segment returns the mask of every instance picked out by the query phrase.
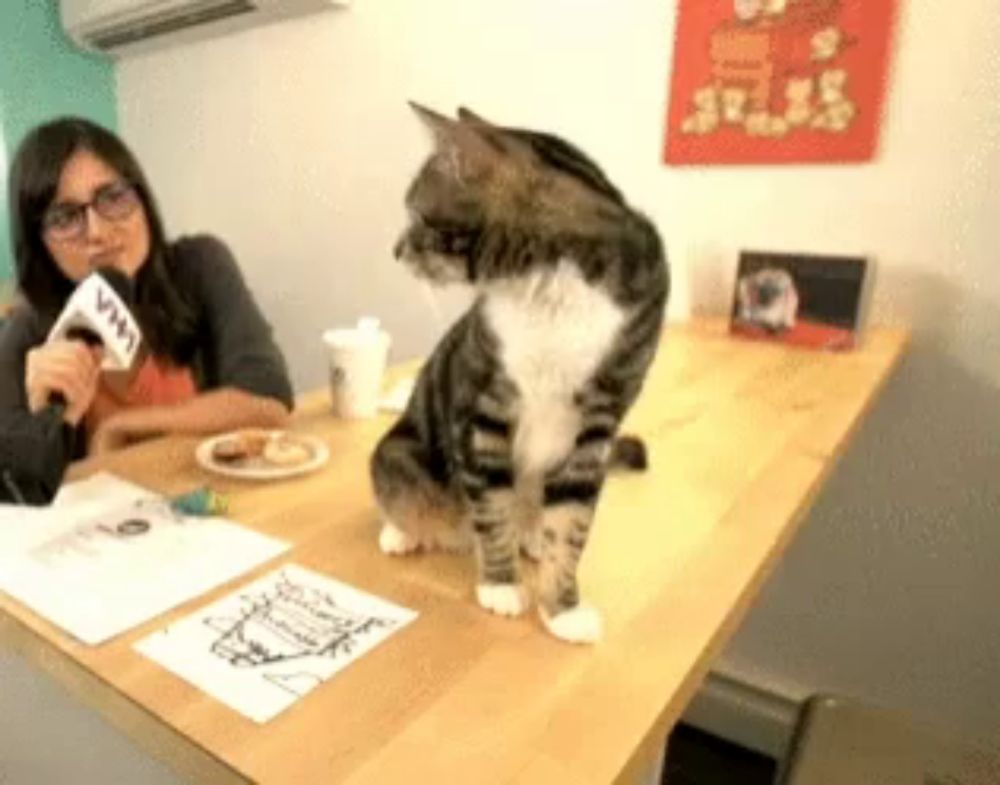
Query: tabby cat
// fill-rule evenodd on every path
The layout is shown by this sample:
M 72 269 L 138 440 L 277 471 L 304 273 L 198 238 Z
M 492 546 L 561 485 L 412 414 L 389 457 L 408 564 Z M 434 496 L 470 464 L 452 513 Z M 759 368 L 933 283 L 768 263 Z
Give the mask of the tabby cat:
M 620 422 L 638 394 L 659 341 L 669 282 L 662 244 L 652 222 L 631 208 L 594 162 L 570 144 L 550 134 L 498 127 L 461 108 L 456 121 L 415 105 L 415 111 L 433 133 L 436 148 L 414 180 L 405 198 L 411 220 L 394 251 L 417 275 L 434 283 L 461 281 L 476 287 L 476 301 L 441 340 L 419 377 L 405 413 L 380 442 L 371 460 L 372 479 L 383 521 L 379 542 L 383 551 L 400 555 L 422 547 L 475 548 L 479 569 L 476 593 L 480 605 L 501 615 L 521 615 L 531 602 L 522 580 L 519 551 L 538 561 L 537 600 L 541 618 L 551 634 L 572 642 L 591 642 L 601 635 L 601 618 L 595 609 L 581 602 L 576 574 L 606 471 L 618 457 L 644 466 L 642 442 L 616 436 Z

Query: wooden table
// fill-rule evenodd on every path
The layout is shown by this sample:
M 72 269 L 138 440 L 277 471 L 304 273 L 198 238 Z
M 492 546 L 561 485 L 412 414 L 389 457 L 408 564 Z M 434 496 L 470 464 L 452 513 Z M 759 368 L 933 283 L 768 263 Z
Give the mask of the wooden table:
M 614 477 L 606 487 L 581 571 L 583 593 L 605 613 L 605 640 L 593 647 L 572 647 L 545 634 L 534 614 L 513 621 L 489 615 L 475 604 L 469 560 L 440 554 L 390 559 L 378 552 L 376 520 L 365 461 L 390 418 L 348 423 L 327 415 L 323 392 L 304 397 L 293 427 L 326 438 L 334 455 L 325 470 L 275 486 L 211 480 L 213 486 L 232 493 L 231 518 L 262 532 L 291 540 L 295 547 L 283 558 L 331 575 L 420 612 L 419 619 L 266 725 L 255 725 L 133 651 L 132 643 L 274 567 L 274 562 L 98 648 L 83 647 L 11 599 L 0 596 L 0 640 L 52 675 L 182 775 L 199 782 L 328 783 L 601 783 L 630 781 L 651 758 L 745 612 L 905 347 L 905 330 L 874 329 L 857 352 L 833 355 L 731 339 L 720 322 L 671 327 L 645 389 L 627 424 L 649 443 L 652 467 L 646 474 Z M 150 442 L 75 469 L 78 476 L 103 468 L 162 492 L 181 492 L 207 480 L 193 460 L 194 439 L 177 437 Z

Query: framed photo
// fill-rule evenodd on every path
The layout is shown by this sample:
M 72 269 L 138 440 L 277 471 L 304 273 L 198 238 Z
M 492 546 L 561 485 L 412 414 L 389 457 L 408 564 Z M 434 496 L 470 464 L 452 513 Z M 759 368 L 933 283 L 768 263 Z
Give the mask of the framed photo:
M 810 348 L 840 350 L 852 349 L 857 343 L 868 264 L 866 258 L 747 251 L 741 253 L 737 272 L 730 327 L 732 333 L 749 338 L 777 341 Z
M 671 93 L 666 126 L 664 160 L 671 164 L 733 164 L 821 162 L 863 162 L 873 158 L 877 145 L 889 64 L 896 0 L 679 0 Z

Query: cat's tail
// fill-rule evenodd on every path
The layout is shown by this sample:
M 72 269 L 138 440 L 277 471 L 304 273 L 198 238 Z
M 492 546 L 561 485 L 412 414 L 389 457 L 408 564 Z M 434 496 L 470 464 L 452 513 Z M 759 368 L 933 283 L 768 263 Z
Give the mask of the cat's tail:
M 612 470 L 618 469 L 634 471 L 645 471 L 648 467 L 648 456 L 645 444 L 638 436 L 622 435 L 616 438 L 612 445 L 610 460 L 610 466 Z

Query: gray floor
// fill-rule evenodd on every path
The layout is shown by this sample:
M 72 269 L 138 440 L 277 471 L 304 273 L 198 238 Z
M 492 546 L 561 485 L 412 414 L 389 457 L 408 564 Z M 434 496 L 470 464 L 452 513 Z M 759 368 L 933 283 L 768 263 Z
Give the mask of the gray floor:
M 110 783 L 136 785 L 180 785 L 181 781 L 164 765 L 146 755 L 121 733 L 105 722 L 91 709 L 72 698 L 62 687 L 21 659 L 6 652 L 0 652 L 0 784 L 5 785 L 106 785 Z

